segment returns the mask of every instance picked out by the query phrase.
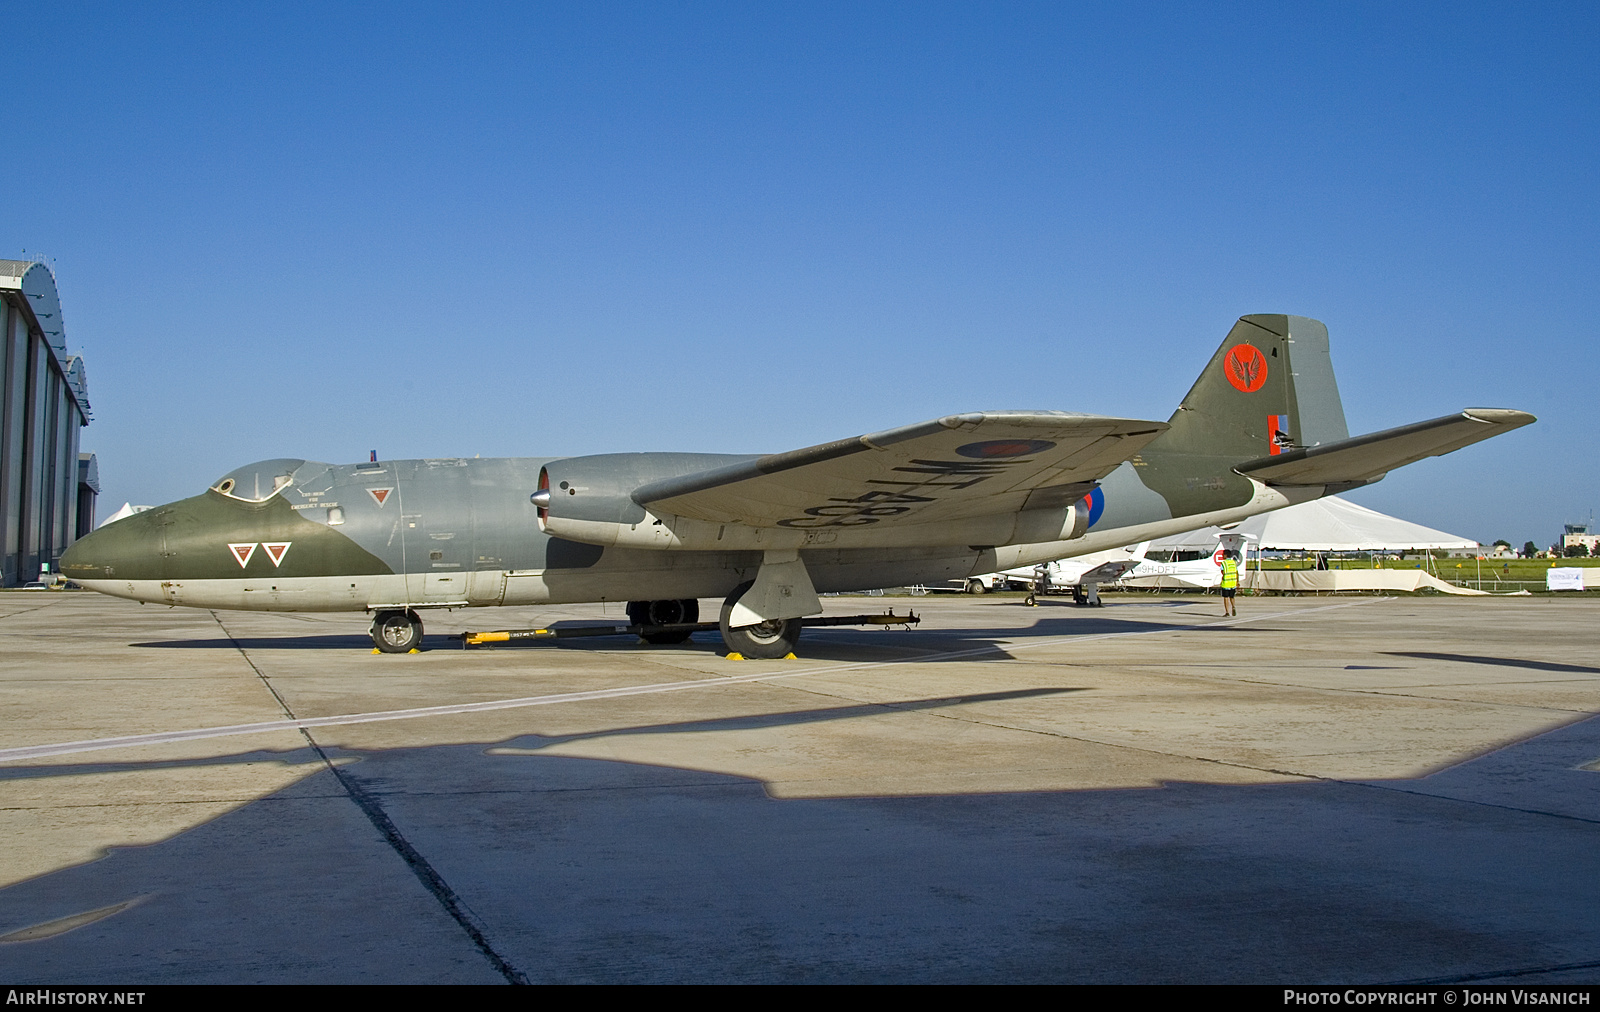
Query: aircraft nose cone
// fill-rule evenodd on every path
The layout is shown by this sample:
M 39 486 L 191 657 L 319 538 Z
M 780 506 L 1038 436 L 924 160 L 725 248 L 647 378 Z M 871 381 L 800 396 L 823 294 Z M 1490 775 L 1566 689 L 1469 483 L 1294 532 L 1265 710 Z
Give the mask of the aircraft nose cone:
M 77 541 L 66 550 L 60 561 L 60 570 L 67 579 L 82 583 L 114 579 L 141 579 L 160 578 L 159 570 L 162 557 L 160 538 L 146 512 L 116 521 L 90 533 Z

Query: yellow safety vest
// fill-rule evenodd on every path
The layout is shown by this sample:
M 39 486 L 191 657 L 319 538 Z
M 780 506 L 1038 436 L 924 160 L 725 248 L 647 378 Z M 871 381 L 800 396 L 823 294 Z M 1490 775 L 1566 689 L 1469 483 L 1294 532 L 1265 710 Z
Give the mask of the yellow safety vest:
M 1225 589 L 1235 589 L 1238 585 L 1238 564 L 1233 558 L 1226 558 L 1222 563 L 1222 576 L 1221 587 Z

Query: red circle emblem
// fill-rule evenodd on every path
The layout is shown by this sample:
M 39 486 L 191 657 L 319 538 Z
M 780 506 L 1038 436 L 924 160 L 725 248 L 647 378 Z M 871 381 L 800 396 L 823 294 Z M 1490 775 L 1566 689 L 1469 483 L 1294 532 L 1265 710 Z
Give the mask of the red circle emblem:
M 1265 357 L 1260 350 L 1249 344 L 1239 344 L 1228 351 L 1224 363 L 1224 371 L 1229 382 L 1238 390 L 1249 393 L 1260 389 L 1267 377 L 1267 363 Z

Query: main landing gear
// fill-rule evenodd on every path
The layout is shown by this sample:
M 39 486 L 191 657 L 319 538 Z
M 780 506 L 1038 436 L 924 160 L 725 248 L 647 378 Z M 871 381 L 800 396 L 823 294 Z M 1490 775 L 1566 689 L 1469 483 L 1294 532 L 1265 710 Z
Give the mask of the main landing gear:
M 752 625 L 733 627 L 730 620 L 735 606 L 755 583 L 749 581 L 734 589 L 722 606 L 718 625 L 724 644 L 729 651 L 749 659 L 780 659 L 794 652 L 803 622 L 797 618 L 764 620 Z M 699 601 L 695 599 L 634 601 L 627 603 L 626 612 L 630 626 L 640 628 L 639 636 L 646 643 L 657 645 L 680 644 L 689 641 L 699 620 Z
M 407 653 L 420 648 L 423 634 L 423 623 L 415 611 L 386 610 L 375 614 L 371 630 L 372 639 L 377 650 L 387 653 Z
M 1097 583 L 1075 585 L 1072 592 L 1074 604 L 1080 606 L 1103 607 L 1104 605 L 1099 595 Z
M 751 581 L 740 585 L 726 598 L 720 613 L 719 628 L 724 644 L 729 651 L 750 659 L 780 659 L 794 653 L 802 627 L 801 618 L 771 619 L 735 628 L 730 623 L 734 607 L 755 583 Z
M 628 602 L 626 611 L 630 624 L 637 626 L 659 626 L 692 625 L 699 622 L 699 603 L 697 599 L 669 599 L 663 600 Z M 684 643 L 689 640 L 694 630 L 690 628 L 641 633 L 641 639 L 647 643 L 659 645 Z

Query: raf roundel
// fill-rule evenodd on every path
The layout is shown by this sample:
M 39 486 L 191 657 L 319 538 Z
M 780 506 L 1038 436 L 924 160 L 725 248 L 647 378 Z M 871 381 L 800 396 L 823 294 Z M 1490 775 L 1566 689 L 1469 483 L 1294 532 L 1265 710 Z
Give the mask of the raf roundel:
M 958 447 L 955 452 L 963 457 L 983 459 L 1012 458 L 1045 451 L 1052 448 L 1057 444 L 1047 440 L 1008 439 L 1004 440 L 991 440 L 971 443 Z
M 1092 528 L 1097 523 L 1104 511 L 1105 501 L 1103 489 L 1096 486 L 1084 499 L 1088 509 L 1089 517 L 1088 527 Z

